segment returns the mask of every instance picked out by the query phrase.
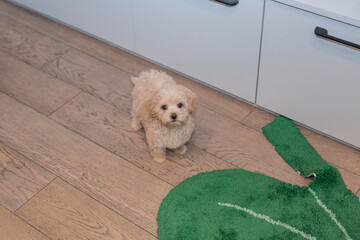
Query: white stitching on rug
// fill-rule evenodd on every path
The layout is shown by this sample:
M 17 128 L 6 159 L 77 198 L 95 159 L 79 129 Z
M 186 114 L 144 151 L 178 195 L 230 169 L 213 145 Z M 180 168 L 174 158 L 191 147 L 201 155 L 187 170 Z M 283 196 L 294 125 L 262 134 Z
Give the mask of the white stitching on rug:
M 329 214 L 331 218 L 336 224 L 345 235 L 346 239 L 348 240 L 352 240 L 348 234 L 346 230 L 336 218 L 336 215 L 329 209 L 326 206 L 318 197 L 316 194 L 316 192 L 309 187 L 308 190 L 312 193 L 316 200 L 319 206 L 321 207 Z
M 256 217 L 264 220 L 272 224 L 277 225 L 284 227 L 292 232 L 300 234 L 303 237 L 310 240 L 315 240 L 317 239 L 309 234 L 304 233 L 304 232 L 293 227 L 285 223 L 279 222 L 281 221 L 276 221 L 272 219 L 268 216 L 261 214 L 259 214 L 251 210 L 240 206 L 234 205 L 227 203 L 220 203 L 219 201 L 218 205 L 228 207 L 234 208 L 238 210 L 243 211 L 252 215 Z

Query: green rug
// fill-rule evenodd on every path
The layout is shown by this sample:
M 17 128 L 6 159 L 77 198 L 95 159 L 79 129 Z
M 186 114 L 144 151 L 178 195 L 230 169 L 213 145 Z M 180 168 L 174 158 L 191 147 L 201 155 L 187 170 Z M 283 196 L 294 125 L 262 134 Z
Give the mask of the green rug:
M 303 187 L 292 185 L 264 175 L 239 169 L 221 170 L 199 174 L 186 180 L 170 191 L 161 204 L 158 214 L 158 236 L 160 240 L 194 240 L 277 239 L 360 239 L 360 201 L 351 191 L 347 189 L 338 170 L 325 162 L 307 141 L 291 121 L 283 117 L 279 117 L 263 128 L 263 133 L 273 145 L 277 151 L 291 166 L 303 176 L 315 175 L 314 180 L 307 186 Z

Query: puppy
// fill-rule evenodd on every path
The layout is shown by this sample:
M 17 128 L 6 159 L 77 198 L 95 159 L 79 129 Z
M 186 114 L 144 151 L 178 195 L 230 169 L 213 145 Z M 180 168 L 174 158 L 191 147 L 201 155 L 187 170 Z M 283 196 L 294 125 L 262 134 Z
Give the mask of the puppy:
M 132 78 L 134 89 L 132 95 L 133 99 L 132 120 L 132 128 L 136 131 L 144 128 L 150 153 L 156 162 L 162 163 L 166 160 L 165 153 L 166 149 L 170 149 L 181 155 L 185 153 L 187 149 L 185 145 L 190 139 L 194 130 L 195 124 L 193 116 L 196 96 L 192 91 L 180 85 L 176 84 L 172 77 L 163 72 L 153 69 L 142 73 L 136 78 Z

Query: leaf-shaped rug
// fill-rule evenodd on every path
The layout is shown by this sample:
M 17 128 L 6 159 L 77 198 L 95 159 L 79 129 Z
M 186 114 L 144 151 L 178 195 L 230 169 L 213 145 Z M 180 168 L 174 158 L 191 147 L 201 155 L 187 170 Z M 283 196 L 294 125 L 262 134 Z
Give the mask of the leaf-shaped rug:
M 307 186 L 302 187 L 285 183 L 273 178 L 260 174 L 238 169 L 220 170 L 202 173 L 187 179 L 170 191 L 161 204 L 158 214 L 158 236 L 160 240 L 191 240 L 280 239 L 336 239 L 360 239 L 360 201 L 351 191 L 347 189 L 338 170 L 325 162 L 303 136 L 290 120 L 283 117 L 279 117 L 263 128 L 263 133 L 283 158 L 297 171 L 303 176 L 315 175 L 314 180 Z

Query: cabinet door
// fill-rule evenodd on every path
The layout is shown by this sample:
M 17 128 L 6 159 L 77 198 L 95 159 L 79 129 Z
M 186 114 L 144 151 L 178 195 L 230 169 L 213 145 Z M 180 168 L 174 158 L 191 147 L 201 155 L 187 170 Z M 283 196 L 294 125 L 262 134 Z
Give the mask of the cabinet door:
M 263 0 L 240 0 L 239 4 L 233 7 L 228 7 L 209 0 L 134 0 L 134 14 L 136 49 L 137 53 L 204 82 L 254 103 L 255 97 L 260 40 L 263 8 Z
M 9 1 L 14 2 L 18 4 L 34 10 L 41 12 L 43 11 L 42 2 L 42 0 L 11 0 Z
M 44 9 L 44 13 L 52 17 L 93 35 L 130 50 L 134 50 L 134 37 L 132 15 L 132 0 L 43 0 Z
M 356 146 L 360 147 L 360 51 L 318 37 L 314 34 L 314 30 L 317 26 L 327 29 L 329 34 L 345 40 L 360 44 L 360 28 L 352 26 L 271 1 L 268 1 L 266 5 L 263 36 L 258 88 L 258 105 L 259 105 L 289 117 L 306 125 Z

